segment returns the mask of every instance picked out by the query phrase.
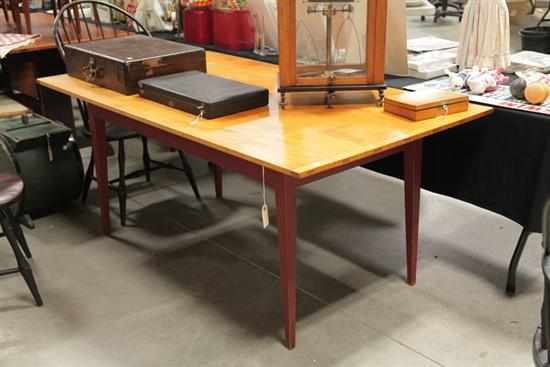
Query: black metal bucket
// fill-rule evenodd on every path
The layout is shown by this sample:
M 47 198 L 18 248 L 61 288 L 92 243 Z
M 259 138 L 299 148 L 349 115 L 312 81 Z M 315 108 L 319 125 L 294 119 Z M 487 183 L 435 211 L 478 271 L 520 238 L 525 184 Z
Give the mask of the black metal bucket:
M 531 27 L 525 28 L 520 31 L 522 50 L 529 51 L 533 51 L 548 54 L 550 54 L 550 27 L 547 26 L 543 27 Z

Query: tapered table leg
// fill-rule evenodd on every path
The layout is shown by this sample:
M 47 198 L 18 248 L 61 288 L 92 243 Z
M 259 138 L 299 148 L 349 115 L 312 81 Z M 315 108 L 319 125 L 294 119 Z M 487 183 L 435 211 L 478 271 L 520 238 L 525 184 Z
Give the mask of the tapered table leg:
M 287 348 L 291 350 L 295 348 L 296 320 L 296 238 L 297 222 L 296 211 L 297 213 L 296 202 L 297 190 L 298 186 L 296 180 L 281 174 L 280 182 L 275 186 L 276 198 L 277 222 L 280 262 L 280 278 L 282 294 L 282 301 L 285 330 L 285 344 Z
M 99 194 L 100 208 L 102 228 L 103 234 L 107 235 L 110 234 L 110 217 L 109 206 L 108 183 L 107 158 L 105 127 L 105 121 L 95 115 L 95 109 L 93 106 L 89 106 L 89 119 L 93 152 L 94 156 L 96 176 Z
M 422 169 L 422 139 L 408 145 L 404 151 L 404 168 L 405 190 L 406 238 L 407 266 L 407 283 L 414 286 L 416 282 L 417 254 L 418 250 L 419 219 L 420 197 Z

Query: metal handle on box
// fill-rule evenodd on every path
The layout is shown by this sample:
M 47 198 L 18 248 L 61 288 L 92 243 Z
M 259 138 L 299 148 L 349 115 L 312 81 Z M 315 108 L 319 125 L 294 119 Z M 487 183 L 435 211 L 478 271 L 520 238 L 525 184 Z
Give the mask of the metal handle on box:
M 103 68 L 97 66 L 96 61 L 92 58 L 90 58 L 88 64 L 82 67 L 82 70 L 85 80 L 89 82 L 93 82 L 96 78 L 102 78 L 104 74 L 104 72 Z

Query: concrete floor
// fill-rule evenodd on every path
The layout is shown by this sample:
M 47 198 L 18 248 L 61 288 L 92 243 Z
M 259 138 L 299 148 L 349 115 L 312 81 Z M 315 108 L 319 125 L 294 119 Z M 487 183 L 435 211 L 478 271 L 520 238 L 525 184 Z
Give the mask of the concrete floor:
M 260 218 L 261 186 L 233 173 L 225 174 L 225 201 L 216 201 L 204 162 L 194 161 L 203 202 L 198 204 L 181 172 L 157 171 L 150 185 L 137 180 L 130 188 L 128 227 L 119 227 L 117 199 L 112 199 L 113 236 L 101 237 L 96 193 L 93 187 L 88 206 L 72 205 L 60 213 L 36 220 L 36 230 L 25 230 L 34 257 L 30 262 L 46 305 L 37 309 L 20 275 L 0 278 L 0 367 L 33 366 L 50 367 L 71 366 L 503 366 L 532 366 L 531 339 L 539 320 L 542 292 L 540 235 L 531 236 L 518 271 L 518 293 L 510 298 L 503 292 L 508 264 L 521 228 L 510 220 L 461 202 L 424 191 L 422 197 L 418 283 L 414 288 L 405 284 L 404 208 L 402 182 L 358 168 L 302 188 L 299 195 L 298 258 L 298 322 L 297 349 L 291 352 L 282 345 L 282 316 L 280 306 L 276 229 L 274 225 L 263 231 Z M 456 18 L 444 19 L 437 24 L 409 18 L 409 37 L 434 34 L 453 39 L 458 36 Z M 0 246 L 0 268 L 14 266 L 14 259 L 6 243 Z M 157 147 L 156 158 L 177 160 L 175 154 Z M 129 156 L 139 157 L 139 143 L 132 143 Z M 273 194 L 269 192 L 271 219 L 275 224 Z M 520 38 L 512 34 L 512 48 L 517 50 Z M 112 157 L 110 167 L 116 170 L 116 159 Z M 90 149 L 82 150 L 86 161 Z M 139 167 L 139 160 L 128 165 Z

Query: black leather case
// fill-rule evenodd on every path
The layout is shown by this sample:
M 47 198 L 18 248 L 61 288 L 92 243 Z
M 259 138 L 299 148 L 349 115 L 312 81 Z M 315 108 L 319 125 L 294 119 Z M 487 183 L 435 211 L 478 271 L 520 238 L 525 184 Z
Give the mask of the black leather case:
M 255 108 L 267 105 L 269 94 L 267 89 L 211 75 L 198 71 L 189 71 L 180 73 L 145 79 L 139 82 L 141 96 L 148 99 L 197 115 L 203 110 L 203 117 L 209 119 L 215 118 Z

